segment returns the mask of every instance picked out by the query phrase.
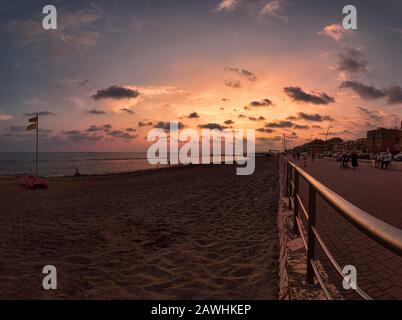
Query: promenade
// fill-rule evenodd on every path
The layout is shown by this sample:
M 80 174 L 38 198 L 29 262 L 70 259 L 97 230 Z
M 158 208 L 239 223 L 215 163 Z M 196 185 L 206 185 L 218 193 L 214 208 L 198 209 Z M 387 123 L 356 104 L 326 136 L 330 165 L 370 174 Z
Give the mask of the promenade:
M 317 223 L 318 229 L 324 240 L 341 266 L 354 265 L 357 269 L 357 282 L 359 286 L 375 299 L 402 299 L 402 258 L 388 251 L 370 239 L 355 228 L 317 196 Z M 333 160 L 315 160 L 315 163 L 309 163 L 306 171 L 325 185 L 352 203 L 378 218 L 402 230 L 402 171 L 383 170 L 372 167 L 370 163 L 360 163 L 359 170 L 343 170 L 339 168 L 339 163 Z M 317 253 L 319 258 L 323 263 L 329 275 L 331 280 L 346 298 L 351 299 L 358 298 L 357 294 L 350 290 L 343 290 L 341 279 L 317 245 Z M 307 184 L 301 179 L 301 190 L 303 201 L 307 205 Z M 301 161 L 295 161 L 300 167 L 304 167 Z

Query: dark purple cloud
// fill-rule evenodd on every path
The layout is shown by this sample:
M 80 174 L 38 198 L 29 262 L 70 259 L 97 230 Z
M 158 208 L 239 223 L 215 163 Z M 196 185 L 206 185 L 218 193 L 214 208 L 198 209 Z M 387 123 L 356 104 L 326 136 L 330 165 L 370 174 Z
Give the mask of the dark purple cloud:
M 101 89 L 96 92 L 97 93 L 92 96 L 92 98 L 96 100 L 109 98 L 114 99 L 126 99 L 135 98 L 139 96 L 141 94 L 136 90 L 134 90 L 118 86 L 112 86 L 106 89 Z
M 267 123 L 265 127 L 268 128 L 290 128 L 294 126 L 293 122 L 285 120 L 280 121 Z
M 344 81 L 340 86 L 340 88 L 348 88 L 352 90 L 358 94 L 362 99 L 367 100 L 373 100 L 387 96 L 386 95 L 386 91 L 384 90 L 375 88 L 374 86 L 366 85 L 360 82 L 354 81 Z
M 215 123 L 207 123 L 209 124 L 204 124 L 197 126 L 200 128 L 205 129 L 209 129 L 213 130 L 215 129 L 222 130 L 227 128 L 219 124 Z
M 238 80 L 225 80 L 224 83 L 226 86 L 237 89 L 240 88 L 241 88 L 241 82 Z
M 301 119 L 308 121 L 315 122 L 329 121 L 333 121 L 335 120 L 331 117 L 327 115 L 321 115 L 317 113 L 313 114 L 308 114 L 303 112 L 299 112 L 298 114 L 298 118 Z
M 354 73 L 367 73 L 368 69 L 367 62 L 361 50 L 360 50 L 353 48 L 348 48 L 345 53 L 339 55 L 338 58 L 338 63 L 335 68 L 339 71 L 342 71 Z
M 160 122 L 158 122 L 154 125 L 154 129 L 155 128 L 166 130 L 170 130 L 170 122 L 158 121 Z M 184 124 L 180 122 L 178 122 L 177 125 L 178 125 L 178 129 L 180 129 L 184 128 Z
M 284 92 L 293 100 L 297 102 L 310 103 L 320 105 L 320 104 L 327 105 L 327 104 L 335 102 L 335 99 L 325 93 L 321 93 L 317 95 L 307 93 L 304 91 L 299 87 L 284 87 Z
M 96 108 L 89 110 L 88 111 L 89 114 L 97 115 L 101 115 L 106 114 L 106 112 L 101 110 L 95 109 Z
M 186 118 L 191 119 L 200 118 L 200 117 L 197 112 L 193 112 L 189 114 Z

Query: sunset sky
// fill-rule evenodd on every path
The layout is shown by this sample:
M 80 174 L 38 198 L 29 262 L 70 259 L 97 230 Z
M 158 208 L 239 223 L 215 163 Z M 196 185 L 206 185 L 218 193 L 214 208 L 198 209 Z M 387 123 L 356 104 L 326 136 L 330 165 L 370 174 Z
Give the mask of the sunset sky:
M 331 124 L 330 137 L 338 136 L 347 140 L 365 137 L 367 129 L 399 126 L 402 118 L 402 0 L 372 1 L 262 0 L 188 0 L 82 1 L 51 1 L 58 8 L 58 29 L 45 31 L 42 27 L 42 8 L 50 1 L 19 1 L 3 0 L 0 12 L 0 151 L 33 151 L 34 133 L 24 131 L 31 113 L 40 112 L 41 151 L 142 151 L 147 149 L 146 134 L 153 127 L 164 127 L 166 121 L 178 121 L 188 128 L 221 128 L 225 127 L 257 129 L 257 150 L 277 149 L 284 132 L 291 146 L 316 138 L 325 139 L 326 128 Z M 358 30 L 347 31 L 342 28 L 342 7 L 350 2 L 356 6 L 358 14 Z

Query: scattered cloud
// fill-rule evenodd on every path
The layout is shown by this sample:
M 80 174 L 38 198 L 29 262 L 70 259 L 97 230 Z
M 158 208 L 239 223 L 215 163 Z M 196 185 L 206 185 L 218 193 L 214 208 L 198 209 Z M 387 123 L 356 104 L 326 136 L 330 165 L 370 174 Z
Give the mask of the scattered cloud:
M 276 130 L 269 128 L 267 128 L 263 127 L 265 128 L 260 128 L 256 129 L 256 131 L 261 132 L 267 133 L 271 133 L 275 131 Z
M 101 89 L 97 91 L 98 92 L 91 97 L 96 100 L 103 99 L 111 98 L 112 99 L 131 99 L 136 98 L 141 94 L 136 90 L 134 90 L 118 86 L 112 86 L 106 89 Z
M 13 117 L 10 115 L 0 112 L 0 121 L 4 121 L 11 120 Z
M 22 125 L 13 125 L 8 128 L 4 134 L 5 137 L 12 138 L 21 138 L 23 139 L 32 137 L 32 133 L 26 130 L 26 126 Z M 48 138 L 53 131 L 50 129 L 43 128 L 39 128 L 39 136 L 42 138 Z
M 305 130 L 310 129 L 310 126 L 306 125 L 295 124 L 294 127 L 294 129 Z
M 134 111 L 129 108 L 122 108 L 119 110 L 127 113 L 130 114 L 134 114 Z
M 315 114 L 308 114 L 303 112 L 299 112 L 298 115 L 299 119 L 302 119 L 308 121 L 315 122 L 330 121 L 334 121 L 334 120 L 331 116 L 325 115 L 321 115 L 317 113 Z
M 297 102 L 310 103 L 319 105 L 320 104 L 326 105 L 330 103 L 334 103 L 335 99 L 325 93 L 313 94 L 309 94 L 304 91 L 299 87 L 284 87 L 284 92 L 293 100 Z
M 83 132 L 79 130 L 72 130 L 64 132 L 63 132 L 66 137 L 70 140 L 71 140 L 76 143 L 86 143 L 99 141 L 103 139 L 103 136 L 92 133 L 87 132 Z
M 44 116 L 52 116 L 56 115 L 55 113 L 48 111 L 43 111 L 39 112 L 25 113 L 24 112 L 23 116 L 27 116 L 32 117 L 37 115 L 38 113 L 38 115 L 43 117 Z
M 366 85 L 360 82 L 354 81 L 344 81 L 340 86 L 340 88 L 349 88 L 358 94 L 362 99 L 367 100 L 374 100 L 386 96 L 386 91 L 381 89 L 378 89 L 373 86 Z
M 395 85 L 392 86 L 386 89 L 387 96 L 387 100 L 388 104 L 395 104 L 402 103 L 402 87 Z
M 223 129 L 227 128 L 219 124 L 215 123 L 207 123 L 209 124 L 204 124 L 197 126 L 200 128 L 205 129 L 209 129 L 213 130 L 216 129 L 221 130 L 225 130 Z
M 247 118 L 251 121 L 262 121 L 267 120 L 262 116 L 258 117 L 259 118 L 255 117 L 249 117 Z
M 386 88 L 380 89 L 370 85 L 366 85 L 360 82 L 354 81 L 344 81 L 340 86 L 340 88 L 349 88 L 358 94 L 362 99 L 367 100 L 375 100 L 381 98 L 386 98 L 388 104 L 392 105 L 393 104 L 397 104 L 402 103 L 402 87 L 395 85 Z
M 272 106 L 273 104 L 273 102 L 269 99 L 268 98 L 258 101 L 254 101 L 250 102 L 249 106 L 252 107 L 259 107 Z
M 155 128 L 166 130 L 170 130 L 170 122 L 160 121 L 154 125 L 154 129 Z M 178 129 L 182 129 L 184 128 L 184 124 L 180 122 L 178 122 L 177 125 L 178 125 Z
M 150 122 L 145 122 L 139 121 L 138 123 L 138 127 L 153 126 L 153 123 L 149 121 Z
M 361 50 L 353 48 L 347 48 L 345 53 L 338 55 L 338 62 L 334 69 L 343 72 L 356 73 L 360 73 L 364 74 L 368 72 L 368 66 L 363 53 Z
M 242 69 L 233 67 L 225 67 L 225 71 L 234 73 L 240 76 L 244 77 L 250 81 L 254 82 L 255 80 L 256 82 L 257 78 L 256 74 L 246 69 Z
M 268 128 L 290 128 L 294 126 L 293 122 L 285 120 L 280 121 L 267 123 L 265 127 Z
M 218 5 L 215 10 L 218 11 L 230 11 L 234 10 L 237 6 L 238 4 L 238 0 L 220 0 L 219 4 Z
M 111 130 L 112 128 L 113 127 L 109 124 L 104 124 L 106 125 L 99 126 L 95 125 L 91 125 L 89 128 L 84 131 L 88 132 L 97 132 L 102 131 L 107 132 Z
M 96 108 L 89 110 L 88 111 L 89 114 L 97 115 L 101 115 L 106 114 L 106 112 L 101 110 L 95 109 Z
M 104 21 L 96 10 L 73 10 L 64 9 L 62 14 L 59 18 L 57 30 L 53 30 L 50 32 L 43 32 L 43 28 L 40 20 L 34 19 L 18 20 L 14 20 L 8 23 L 6 28 L 12 32 L 17 42 L 22 46 L 40 46 L 52 52 L 59 53 L 64 53 L 69 50 L 77 50 L 95 47 L 103 36 L 99 31 L 95 31 L 94 23 Z
M 371 121 L 379 122 L 384 120 L 384 114 L 381 112 L 376 110 L 372 111 L 366 108 L 357 106 L 357 109 L 365 118 Z
M 260 12 L 260 16 L 262 17 L 266 16 L 273 17 L 278 19 L 282 22 L 284 23 L 288 23 L 289 22 L 289 18 L 283 14 L 284 8 L 286 1 L 284 0 L 271 0 L 263 6 L 262 10 Z
M 234 88 L 236 89 L 241 88 L 241 82 L 238 80 L 224 80 L 224 84 L 229 87 Z
M 353 34 L 354 33 L 350 30 L 346 30 L 342 25 L 338 23 L 334 23 L 334 24 L 327 25 L 323 30 L 317 34 L 329 37 L 338 42 L 343 40 L 349 35 Z
M 115 139 L 122 139 L 128 141 L 135 139 L 139 136 L 135 134 L 134 135 L 127 132 L 126 132 L 119 130 L 114 130 L 108 133 L 107 134 L 107 135 Z
M 192 112 L 187 116 L 186 117 L 186 118 L 191 119 L 200 118 L 200 117 L 197 112 Z

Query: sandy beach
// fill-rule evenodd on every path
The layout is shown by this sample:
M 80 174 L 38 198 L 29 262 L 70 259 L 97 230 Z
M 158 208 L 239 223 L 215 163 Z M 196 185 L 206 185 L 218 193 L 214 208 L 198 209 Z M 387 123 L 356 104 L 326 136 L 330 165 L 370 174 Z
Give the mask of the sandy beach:
M 171 168 L 117 175 L 48 179 L 49 190 L 28 190 L 21 186 L 19 179 L 12 177 L 0 177 L 0 271 L 0 299 L 52 298 L 68 299 L 276 299 L 278 290 L 278 249 L 277 208 L 279 195 L 277 162 L 272 160 L 256 159 L 256 172 L 250 176 L 235 176 L 235 166 L 225 165 L 208 165 Z M 42 267 L 49 264 L 57 267 L 58 277 L 58 290 L 47 290 L 42 289 Z

